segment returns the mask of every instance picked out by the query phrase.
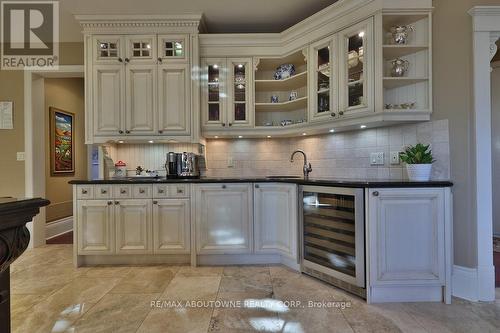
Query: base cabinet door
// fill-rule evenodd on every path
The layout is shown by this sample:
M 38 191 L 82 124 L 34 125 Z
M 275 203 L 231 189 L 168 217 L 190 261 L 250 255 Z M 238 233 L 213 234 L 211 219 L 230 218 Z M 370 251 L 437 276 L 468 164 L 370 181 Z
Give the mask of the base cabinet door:
M 195 201 L 197 252 L 199 254 L 243 254 L 252 252 L 253 230 L 253 221 L 252 188 L 250 184 L 208 184 L 196 186 Z
M 288 184 L 254 184 L 254 225 L 255 253 L 278 253 L 293 259 L 297 259 L 297 218 L 298 214 L 297 209 L 297 190 L 296 185 Z
M 153 201 L 153 253 L 158 254 L 190 254 L 190 210 L 189 199 L 164 199 Z
M 152 213 L 152 201 L 148 199 L 132 199 L 130 200 L 123 200 L 119 202 L 115 202 L 116 241 L 116 254 L 147 254 L 152 253 L 151 229 Z
M 78 254 L 82 255 L 103 254 L 114 254 L 114 209 L 112 201 L 102 200 L 78 200 L 77 205 L 77 229 Z
M 367 221 L 368 225 L 370 256 L 370 282 L 371 286 L 406 285 L 443 285 L 445 277 L 445 241 L 444 237 L 445 219 L 444 189 L 406 188 L 404 189 L 369 189 L 368 194 L 369 217 Z

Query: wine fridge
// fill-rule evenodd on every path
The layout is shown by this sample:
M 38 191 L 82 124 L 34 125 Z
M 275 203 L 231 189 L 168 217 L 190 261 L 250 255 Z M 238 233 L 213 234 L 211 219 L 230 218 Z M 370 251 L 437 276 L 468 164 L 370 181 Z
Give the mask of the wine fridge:
M 317 186 L 301 186 L 300 193 L 302 201 L 301 210 L 301 266 L 302 272 L 320 279 L 366 298 L 365 258 L 364 195 L 363 189 L 351 188 L 340 188 Z

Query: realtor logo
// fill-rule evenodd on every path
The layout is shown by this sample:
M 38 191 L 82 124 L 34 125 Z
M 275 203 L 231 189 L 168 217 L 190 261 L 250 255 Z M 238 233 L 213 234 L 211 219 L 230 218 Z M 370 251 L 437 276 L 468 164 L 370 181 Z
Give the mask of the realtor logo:
M 1 1 L 1 69 L 6 70 L 39 69 L 57 69 L 59 52 L 59 5 L 58 1 Z

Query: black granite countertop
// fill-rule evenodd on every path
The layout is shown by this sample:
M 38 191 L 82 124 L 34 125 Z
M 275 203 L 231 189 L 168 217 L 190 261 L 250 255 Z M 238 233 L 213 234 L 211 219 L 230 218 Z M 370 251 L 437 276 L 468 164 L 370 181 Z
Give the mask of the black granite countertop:
M 349 179 L 327 178 L 312 178 L 306 179 L 293 177 L 289 178 L 255 177 L 243 177 L 239 178 L 233 177 L 226 178 L 210 177 L 202 177 L 198 179 L 168 179 L 160 177 L 156 178 L 137 178 L 132 177 L 128 178 L 103 180 L 75 180 L 68 182 L 71 184 L 144 184 L 167 183 L 289 183 L 303 185 L 331 186 L 357 188 L 379 188 L 424 187 L 450 187 L 454 184 L 449 181 L 439 181 L 417 182 L 394 180 L 372 179 Z

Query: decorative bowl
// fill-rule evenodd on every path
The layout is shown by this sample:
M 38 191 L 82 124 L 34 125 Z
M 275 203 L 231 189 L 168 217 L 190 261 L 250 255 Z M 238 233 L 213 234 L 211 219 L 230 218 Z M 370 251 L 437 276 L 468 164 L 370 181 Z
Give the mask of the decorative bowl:
M 292 64 L 282 64 L 276 68 L 276 70 L 274 74 L 274 79 L 277 80 L 282 80 L 290 77 L 294 75 L 295 73 L 295 66 Z

